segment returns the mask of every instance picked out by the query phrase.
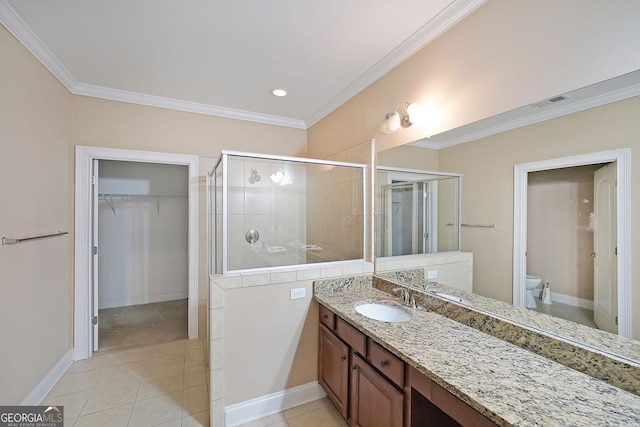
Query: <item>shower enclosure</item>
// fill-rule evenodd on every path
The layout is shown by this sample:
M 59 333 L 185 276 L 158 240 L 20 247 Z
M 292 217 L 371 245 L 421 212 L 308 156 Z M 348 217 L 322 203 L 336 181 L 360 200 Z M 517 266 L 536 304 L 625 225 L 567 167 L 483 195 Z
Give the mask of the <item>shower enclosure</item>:
M 207 180 L 209 244 L 210 274 L 221 274 L 259 268 L 291 266 L 325 262 L 364 259 L 364 165 L 358 164 L 228 151 L 223 151 Z
M 382 257 L 422 254 L 455 251 L 459 250 L 460 204 L 460 175 L 454 174 L 385 167 L 378 167 L 376 181 L 377 216 L 376 220 L 377 232 L 377 256 Z

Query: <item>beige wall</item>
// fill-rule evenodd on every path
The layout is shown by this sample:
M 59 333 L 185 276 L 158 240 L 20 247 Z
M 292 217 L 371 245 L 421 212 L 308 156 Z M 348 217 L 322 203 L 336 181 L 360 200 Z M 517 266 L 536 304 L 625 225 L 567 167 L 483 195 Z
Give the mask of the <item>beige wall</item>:
M 73 231 L 72 206 L 72 153 L 69 147 L 71 94 L 0 25 L 0 50 L 2 57 L 0 72 L 0 173 L 0 235 L 10 238 L 44 234 L 59 231 Z M 72 233 L 70 235 L 0 247 L 0 391 L 0 405 L 19 404 L 72 346 Z
M 0 210 L 0 235 L 9 237 L 61 230 L 70 231 L 68 236 L 0 248 L 0 269 L 3 273 L 0 300 L 0 338 L 12 346 L 3 346 L 0 357 L 0 404 L 16 404 L 23 400 L 73 345 L 73 210 L 74 150 L 77 145 L 201 155 L 201 188 L 204 189 L 204 172 L 211 168 L 221 149 L 225 149 L 295 156 L 306 156 L 306 131 L 72 95 L 30 54 L 4 28 L 0 26 L 0 44 L 4 63 L 0 70 L 0 89 L 6 102 L 0 106 L 0 126 L 2 130 L 0 168 L 3 206 Z M 200 267 L 202 288 L 206 288 L 205 259 L 205 217 L 201 214 L 200 233 Z M 204 193 L 201 193 L 200 206 L 204 214 Z M 205 289 L 201 289 L 201 299 L 206 298 Z M 201 316 L 201 325 L 207 323 Z
M 461 232 L 461 249 L 474 253 L 474 292 L 508 302 L 512 301 L 513 211 L 513 177 L 514 165 L 523 163 L 622 148 L 631 148 L 631 218 L 637 218 L 640 207 L 640 169 L 634 165 L 640 164 L 640 124 L 637 118 L 640 111 L 640 96 L 630 99 L 551 120 L 446 149 L 440 151 L 439 163 L 443 170 L 460 172 L 464 174 L 462 190 L 462 222 L 477 223 L 496 223 L 496 229 L 481 229 L 463 228 Z M 640 287 L 634 267 L 640 265 L 640 228 L 631 226 L 632 306 L 640 306 Z M 640 313 L 633 312 L 632 326 L 634 339 L 640 339 Z
M 375 138 L 378 151 L 448 130 L 562 93 L 626 73 L 640 69 L 640 57 L 637 53 L 637 42 L 640 38 L 640 26 L 636 23 L 640 10 L 640 2 L 628 1 L 616 3 L 616 7 L 599 0 L 583 0 L 519 2 L 492 0 L 309 129 L 308 148 L 310 156 L 323 158 L 368 139 Z M 384 135 L 375 128 L 387 112 L 406 101 L 418 102 L 432 111 L 430 122 L 422 128 L 416 125 L 393 135 Z
M 292 388 L 317 380 L 318 312 L 318 305 L 311 300 L 312 290 L 312 280 L 307 280 L 261 286 L 245 287 L 225 291 L 224 353 L 225 385 L 224 402 L 226 406 Z M 306 288 L 306 299 L 290 300 L 289 291 L 294 288 Z
M 282 155 L 306 156 L 306 131 L 302 130 L 164 109 L 79 96 L 74 96 L 72 106 L 72 120 L 73 126 L 72 145 L 80 145 L 198 155 L 202 157 L 217 158 L 222 149 Z
M 426 171 L 438 171 L 438 151 L 434 149 L 428 149 L 407 145 L 403 145 L 390 150 L 381 151 L 377 153 L 377 165 L 410 169 L 414 169 Z
M 325 157 L 354 145 L 363 140 L 375 138 L 378 152 L 488 117 L 562 93 L 640 69 L 640 56 L 636 54 L 640 31 L 636 18 L 640 12 L 640 3 L 631 1 L 619 2 L 614 9 L 606 2 L 591 0 L 516 2 L 492 0 L 308 130 L 308 153 L 314 157 Z M 462 186 L 462 222 L 497 224 L 496 229 L 466 228 L 462 231 L 462 250 L 474 252 L 474 291 L 487 296 L 511 302 L 513 227 L 513 164 L 624 147 L 637 147 L 639 100 L 633 99 L 442 150 L 438 156 L 438 170 L 464 174 Z M 406 101 L 418 102 L 432 109 L 432 119 L 424 128 L 412 127 L 393 135 L 382 135 L 375 127 L 395 105 Z M 640 237 L 636 228 L 632 228 L 632 265 L 640 265 Z M 632 217 L 639 207 L 640 190 L 633 189 Z M 633 315 L 634 338 L 640 338 L 640 315 Z M 633 304 L 640 305 L 640 292 L 633 283 Z M 632 182 L 639 182 L 637 168 L 633 168 Z M 634 149 L 632 164 L 640 159 Z
M 594 211 L 594 172 L 603 165 L 588 165 L 584 166 L 534 172 L 528 173 L 527 208 L 527 273 L 542 277 L 543 283 L 548 281 L 552 292 L 593 302 L 594 288 L 594 263 L 591 254 L 594 250 L 594 232 L 592 215 Z

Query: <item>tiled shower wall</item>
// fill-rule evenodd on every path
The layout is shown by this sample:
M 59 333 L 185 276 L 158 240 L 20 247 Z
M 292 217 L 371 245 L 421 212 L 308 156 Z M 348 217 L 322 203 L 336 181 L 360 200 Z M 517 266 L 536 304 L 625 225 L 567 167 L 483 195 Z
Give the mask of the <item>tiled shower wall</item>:
M 268 161 L 258 159 L 230 157 L 228 163 L 228 240 L 229 244 L 228 263 L 228 270 L 266 267 L 274 265 L 292 265 L 305 263 L 304 253 L 289 250 L 279 252 L 279 248 L 289 247 L 306 243 L 306 209 L 307 190 L 305 165 L 288 162 Z M 251 246 L 245 241 L 245 233 L 251 229 L 259 231 L 260 240 Z M 271 178 L 279 173 L 283 176 L 284 181 L 277 183 Z M 252 178 L 252 170 L 256 171 Z

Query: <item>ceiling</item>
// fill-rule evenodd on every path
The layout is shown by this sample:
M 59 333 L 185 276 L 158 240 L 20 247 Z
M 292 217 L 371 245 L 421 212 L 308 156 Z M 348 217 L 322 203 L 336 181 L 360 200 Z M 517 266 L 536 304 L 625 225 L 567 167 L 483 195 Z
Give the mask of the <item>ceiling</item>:
M 208 0 L 54 0 L 0 0 L 0 22 L 48 68 L 72 93 L 304 129 L 308 128 L 482 5 L 487 0 L 398 0 L 393 2 L 377 0 L 269 0 L 212 1 Z M 287 88 L 288 96 L 278 99 L 269 93 L 272 88 Z

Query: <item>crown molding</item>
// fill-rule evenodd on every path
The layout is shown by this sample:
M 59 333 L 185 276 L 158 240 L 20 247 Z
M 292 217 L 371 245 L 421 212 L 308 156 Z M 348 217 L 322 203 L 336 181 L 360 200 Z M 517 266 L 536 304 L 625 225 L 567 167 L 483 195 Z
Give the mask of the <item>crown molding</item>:
M 435 140 L 422 139 L 409 144 L 420 148 L 440 149 L 447 148 L 529 125 L 552 119 L 630 98 L 640 95 L 640 82 L 625 87 L 600 94 L 564 105 L 557 106 L 537 112 L 531 113 L 515 119 L 496 120 L 496 117 L 486 119 L 489 123 L 483 126 L 482 120 L 468 125 L 469 130 L 460 132 L 462 128 L 455 129 L 457 136 L 447 137 L 446 132 L 430 137 Z M 528 105 L 521 108 L 535 108 Z
M 314 125 L 350 99 L 379 79 L 449 29 L 487 2 L 489 0 L 454 0 L 437 15 L 381 60 L 324 105 L 305 121 L 308 128 Z
M 77 95 L 142 105 L 200 114 L 260 123 L 299 129 L 306 129 L 304 121 L 295 119 L 252 112 L 211 105 L 156 96 L 97 86 L 80 83 L 76 87 L 73 93 Z
M 195 113 L 272 125 L 300 129 L 307 129 L 304 121 L 295 119 L 252 112 L 155 96 L 79 83 L 37 36 L 5 0 L 0 0 L 0 23 L 57 79 L 73 94 L 135 104 Z
M 0 23 L 39 61 L 72 93 L 77 83 L 75 79 L 72 75 L 32 31 L 15 11 L 5 0 L 0 0 Z

